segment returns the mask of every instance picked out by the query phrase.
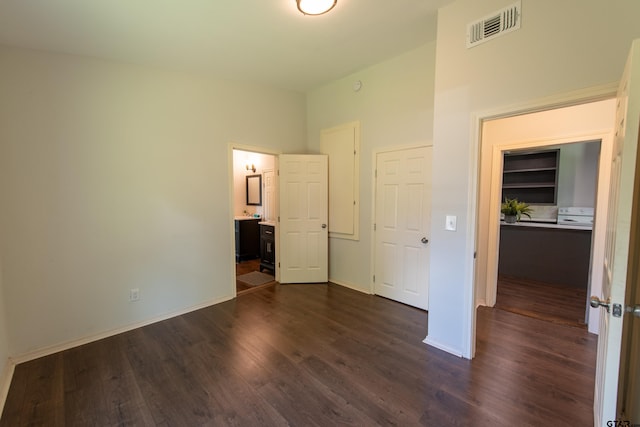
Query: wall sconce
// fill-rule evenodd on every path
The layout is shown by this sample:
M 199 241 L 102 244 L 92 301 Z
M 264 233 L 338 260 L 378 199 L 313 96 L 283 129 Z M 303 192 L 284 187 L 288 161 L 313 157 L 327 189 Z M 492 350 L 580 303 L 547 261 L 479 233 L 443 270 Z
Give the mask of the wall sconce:
M 252 171 L 254 173 L 256 172 L 256 168 L 254 164 L 246 164 L 246 170 L 248 171 Z
M 324 14 L 331 10 L 336 4 L 338 0 L 296 0 L 297 6 L 300 12 L 306 15 L 313 15 L 315 16 Z

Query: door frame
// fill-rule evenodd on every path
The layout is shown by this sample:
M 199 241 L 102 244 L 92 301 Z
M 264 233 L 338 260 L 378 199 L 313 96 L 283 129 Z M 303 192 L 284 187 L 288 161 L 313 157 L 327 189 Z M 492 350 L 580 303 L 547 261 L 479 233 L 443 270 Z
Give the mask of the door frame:
M 236 284 L 235 249 L 234 197 L 234 167 L 233 154 L 234 150 L 244 151 L 267 155 L 272 155 L 274 159 L 275 170 L 278 171 L 278 157 L 282 152 L 278 150 L 274 150 L 263 147 L 247 145 L 234 142 L 228 142 L 227 164 L 228 186 L 229 226 L 229 235 L 230 265 L 231 288 L 233 297 L 237 297 Z M 276 262 L 275 280 L 279 281 L 280 270 Z M 276 244 L 276 260 L 278 260 L 280 255 L 278 250 L 280 245 Z M 278 203 L 276 202 L 275 211 L 278 216 Z M 276 179 L 276 195 L 278 191 L 278 183 Z
M 500 228 L 499 221 L 500 211 L 491 208 L 499 205 L 501 201 L 501 195 L 502 158 L 505 151 L 537 148 L 541 149 L 552 146 L 560 146 L 577 143 L 600 141 L 600 151 L 598 159 L 598 168 L 596 184 L 595 221 L 593 227 L 590 251 L 588 295 L 600 295 L 601 285 L 591 279 L 595 276 L 602 276 L 602 264 L 604 257 L 604 244 L 607 214 L 611 156 L 613 144 L 613 125 L 612 132 L 579 134 L 549 139 L 523 141 L 505 144 L 497 144 L 492 146 L 492 161 L 490 181 L 488 185 L 490 187 L 489 220 L 486 261 L 487 265 L 485 277 L 476 278 L 476 280 L 485 280 L 485 305 L 491 307 L 495 305 L 497 297 L 497 290 Z M 585 311 L 589 318 L 589 332 L 597 333 L 599 326 L 599 311 L 594 312 L 592 317 L 587 310 L 587 301 L 584 301 Z
M 375 273 L 375 236 L 374 224 L 376 224 L 376 176 L 377 158 L 378 154 L 392 152 L 409 150 L 411 149 L 433 147 L 433 141 L 428 142 L 411 144 L 403 144 L 376 148 L 372 150 L 371 186 L 372 190 L 371 205 L 371 221 L 370 228 L 372 237 L 370 247 L 370 255 L 369 294 L 375 295 L 375 284 L 373 280 L 373 277 Z
M 474 243 L 468 245 L 468 253 L 464 255 L 466 260 L 465 301 L 465 316 L 464 323 L 466 327 L 462 336 L 463 349 L 462 356 L 471 360 L 475 355 L 476 347 L 476 310 L 478 306 L 475 296 L 477 278 L 475 257 L 478 246 L 478 221 L 479 211 L 481 151 L 482 143 L 482 128 L 485 121 L 572 106 L 615 98 L 617 91 L 617 82 L 607 84 L 555 95 L 508 106 L 502 106 L 491 109 L 475 111 L 470 114 L 471 126 L 471 142 L 469 152 L 469 163 L 472 167 L 469 176 L 469 189 L 467 211 L 467 241 Z

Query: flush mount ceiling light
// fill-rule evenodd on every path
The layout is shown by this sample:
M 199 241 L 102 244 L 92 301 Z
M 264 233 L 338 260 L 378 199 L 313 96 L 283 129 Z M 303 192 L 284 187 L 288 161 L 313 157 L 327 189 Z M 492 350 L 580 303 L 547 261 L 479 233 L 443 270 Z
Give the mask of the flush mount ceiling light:
M 299 11 L 305 15 L 321 15 L 331 10 L 336 4 L 338 0 L 296 0 Z

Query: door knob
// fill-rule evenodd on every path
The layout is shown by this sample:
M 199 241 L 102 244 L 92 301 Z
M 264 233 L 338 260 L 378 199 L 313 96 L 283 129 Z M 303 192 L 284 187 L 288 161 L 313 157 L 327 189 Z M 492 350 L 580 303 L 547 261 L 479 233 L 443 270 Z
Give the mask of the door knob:
M 425 237 L 424 236 L 421 240 L 421 241 L 423 244 L 427 244 L 428 243 L 428 239 Z
M 608 313 L 610 310 L 610 301 L 608 298 L 606 302 L 601 300 L 599 297 L 595 296 L 591 296 L 590 301 L 590 306 L 594 308 L 603 307 L 605 308 Z
M 632 314 L 636 317 L 640 317 L 640 305 L 637 305 L 633 306 L 629 306 L 625 307 L 625 311 Z
M 321 227 L 322 228 L 324 229 L 328 227 L 327 226 L 326 224 L 322 224 Z

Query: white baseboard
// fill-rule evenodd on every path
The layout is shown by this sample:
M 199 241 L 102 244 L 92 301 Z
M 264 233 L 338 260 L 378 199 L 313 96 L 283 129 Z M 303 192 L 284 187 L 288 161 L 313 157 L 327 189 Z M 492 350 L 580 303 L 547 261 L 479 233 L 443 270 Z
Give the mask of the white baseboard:
M 92 342 L 152 324 L 217 304 L 236 298 L 232 295 L 203 303 L 178 311 L 169 313 L 137 323 L 77 339 L 28 352 L 14 357 L 10 357 L 8 362 L 14 366 L 29 361 L 86 344 Z
M 459 357 L 463 357 L 462 352 L 461 352 L 446 345 L 444 345 L 435 341 L 431 339 L 427 336 L 422 342 L 426 344 L 436 348 Z
M 351 284 L 346 282 L 330 279 L 329 278 L 329 282 L 341 286 L 370 295 L 373 293 L 369 290 L 364 289 L 353 284 Z
M 15 364 L 8 358 L 6 361 L 1 373 L 0 374 L 0 417 L 3 411 L 8 394 L 12 379 L 15 368 Z

